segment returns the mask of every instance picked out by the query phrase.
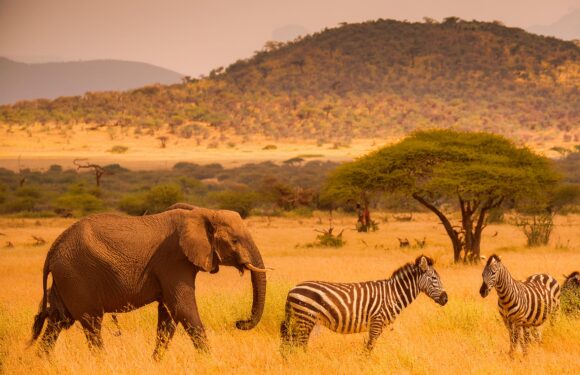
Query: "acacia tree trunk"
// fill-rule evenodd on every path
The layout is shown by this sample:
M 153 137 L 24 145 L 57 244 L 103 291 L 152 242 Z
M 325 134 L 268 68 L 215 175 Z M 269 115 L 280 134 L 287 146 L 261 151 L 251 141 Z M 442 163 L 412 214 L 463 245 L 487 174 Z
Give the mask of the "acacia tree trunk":
M 446 231 L 452 243 L 454 255 L 454 262 L 456 263 L 460 262 L 461 258 L 461 252 L 463 248 L 463 240 L 462 240 L 459 232 L 455 230 L 450 222 L 447 218 L 438 208 L 416 193 L 412 193 L 413 198 L 433 212 L 438 216 Z
M 368 232 L 372 227 L 369 207 L 370 203 L 368 197 L 365 192 L 361 192 L 360 199 L 361 197 L 362 206 L 359 204 L 357 204 L 358 226 L 358 232 Z
M 503 201 L 502 197 L 495 197 L 486 198 L 483 204 L 480 200 L 465 200 L 458 194 L 461 212 L 461 231 L 456 231 L 448 218 L 434 205 L 429 202 L 417 193 L 412 193 L 413 198 L 433 212 L 437 215 L 447 232 L 452 242 L 454 255 L 454 262 L 458 263 L 462 261 L 465 263 L 479 263 L 480 259 L 481 239 L 482 233 L 485 226 L 485 218 L 487 213 L 491 208 L 498 207 Z
M 503 197 L 492 197 L 486 198 L 483 202 L 477 199 L 471 200 L 465 200 L 458 194 L 462 217 L 462 228 L 465 234 L 464 263 L 479 263 L 481 254 L 481 237 L 483 230 L 486 226 L 485 221 L 486 214 L 491 208 L 498 207 L 503 201 Z

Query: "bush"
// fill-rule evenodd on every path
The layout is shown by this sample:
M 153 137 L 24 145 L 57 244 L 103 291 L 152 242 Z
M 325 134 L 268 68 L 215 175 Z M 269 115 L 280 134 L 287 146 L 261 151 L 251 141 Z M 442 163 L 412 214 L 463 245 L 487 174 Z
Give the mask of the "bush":
M 168 207 L 178 202 L 183 200 L 183 194 L 180 186 L 176 184 L 163 184 L 152 187 L 145 195 L 144 201 L 148 213 L 156 213 L 164 211 Z
M 567 276 L 561 290 L 561 304 L 562 310 L 564 314 L 569 315 L 573 317 L 580 317 L 580 275 L 578 271 L 576 271 Z
M 333 234 L 334 227 L 330 227 L 328 230 L 316 231 L 320 233 L 316 238 L 316 241 L 305 245 L 309 248 L 314 247 L 330 247 L 339 248 L 344 246 L 346 242 L 343 240 L 342 235 L 344 230 L 337 235 Z
M 93 187 L 89 188 L 85 186 L 83 182 L 71 185 L 68 192 L 58 197 L 55 201 L 55 209 L 59 212 L 70 212 L 76 216 L 82 216 L 102 210 L 104 207 L 102 200 L 98 197 L 100 193 L 99 189 Z
M 118 154 L 122 154 L 127 152 L 128 151 L 128 147 L 120 145 L 116 145 L 109 149 L 108 152 Z
M 122 211 L 132 215 L 140 216 L 147 212 L 147 209 L 145 203 L 145 193 L 134 193 L 132 194 L 128 194 L 123 196 L 120 200 L 118 204 L 118 208 Z
M 5 206 L 5 212 L 10 213 L 25 211 L 36 211 L 40 209 L 39 206 L 42 200 L 42 195 L 41 191 L 37 188 L 33 186 L 25 186 L 17 189 L 14 197 L 7 202 Z
M 554 226 L 553 221 L 553 216 L 550 212 L 545 214 L 535 215 L 523 218 L 516 218 L 516 225 L 520 227 L 527 239 L 527 247 L 533 247 L 547 245 Z
M 228 191 L 213 192 L 208 194 L 208 199 L 213 202 L 218 208 L 230 210 L 238 212 L 242 218 L 248 217 L 252 209 L 261 203 L 261 198 L 259 194 L 253 191 L 236 191 L 226 190 Z

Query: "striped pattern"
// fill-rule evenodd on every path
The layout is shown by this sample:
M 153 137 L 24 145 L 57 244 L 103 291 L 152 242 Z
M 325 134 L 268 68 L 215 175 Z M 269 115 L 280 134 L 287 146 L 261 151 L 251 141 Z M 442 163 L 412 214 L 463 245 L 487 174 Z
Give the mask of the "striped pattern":
M 306 347 L 310 333 L 316 324 L 320 324 L 336 332 L 344 334 L 369 331 L 367 349 L 371 350 L 385 325 L 392 323 L 405 307 L 415 300 L 420 292 L 424 292 L 441 304 L 445 304 L 448 296 L 443 289 L 438 274 L 432 267 L 433 261 L 423 256 L 417 259 L 416 264 L 408 264 L 398 269 L 390 279 L 357 283 L 336 283 L 317 281 L 310 281 L 299 284 L 289 291 L 286 304 L 286 318 L 281 327 L 282 345 L 292 345 Z
M 560 287 L 556 279 L 546 274 L 536 274 L 529 277 L 524 281 L 514 280 L 498 256 L 493 255 L 488 261 L 482 275 L 483 283 L 479 293 L 484 297 L 488 295 L 492 288 L 496 289 L 498 296 L 498 305 L 500 314 L 510 334 L 510 353 L 511 355 L 520 343 L 523 352 L 527 354 L 527 348 L 532 336 L 538 341 L 542 340 L 538 327 L 557 314 L 559 310 L 560 300 Z

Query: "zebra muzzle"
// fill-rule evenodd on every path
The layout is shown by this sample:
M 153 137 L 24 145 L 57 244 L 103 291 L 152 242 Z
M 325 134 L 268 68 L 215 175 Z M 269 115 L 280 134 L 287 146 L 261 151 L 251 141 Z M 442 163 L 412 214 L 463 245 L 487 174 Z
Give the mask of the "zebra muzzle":
M 489 294 L 490 290 L 485 282 L 481 285 L 480 292 L 481 297 L 485 298 Z
M 443 293 L 438 299 L 436 302 L 442 306 L 444 306 L 448 301 L 448 296 L 446 292 L 443 292 Z

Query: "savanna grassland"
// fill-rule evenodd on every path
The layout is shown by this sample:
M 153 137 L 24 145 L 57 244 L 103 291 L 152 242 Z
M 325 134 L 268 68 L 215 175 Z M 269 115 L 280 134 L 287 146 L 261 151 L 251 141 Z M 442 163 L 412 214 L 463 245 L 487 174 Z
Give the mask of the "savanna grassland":
M 580 321 L 563 317 L 553 326 L 547 325 L 544 330 L 544 343 L 532 346 L 529 356 L 525 358 L 519 352 L 513 360 L 508 355 L 508 336 L 497 311 L 495 291 L 485 300 L 478 293 L 483 265 L 473 266 L 453 265 L 449 241 L 440 225 L 428 214 L 416 214 L 410 222 L 397 222 L 390 213 L 374 215 L 381 221 L 378 232 L 358 233 L 354 229 L 355 218 L 351 216 L 334 216 L 334 227 L 344 230 L 346 245 L 339 249 L 309 248 L 304 245 L 315 240 L 315 230 L 328 226 L 326 214 L 315 213 L 313 218 L 285 217 L 270 218 L 252 217 L 246 221 L 263 255 L 266 265 L 276 269 L 269 273 L 266 309 L 260 324 L 253 331 L 239 331 L 233 326 L 236 320 L 249 314 L 251 299 L 251 288 L 248 274 L 241 278 L 236 270 L 225 267 L 216 275 L 202 274 L 198 279 L 198 305 L 209 336 L 211 354 L 200 354 L 194 350 L 184 331 L 180 328 L 163 360 L 157 364 L 151 358 L 155 337 L 156 309 L 154 305 L 119 316 L 123 336 L 116 337 L 110 318 L 105 317 L 104 336 L 106 351 L 96 356 L 91 354 L 78 324 L 62 333 L 50 360 L 37 357 L 35 347 L 27 348 L 33 317 L 37 310 L 42 291 L 41 268 L 50 243 L 73 219 L 0 219 L 1 242 L 11 241 L 15 248 L 0 248 L 0 372 L 14 374 L 46 373 L 55 374 L 80 373 L 102 374 L 205 373 L 355 374 L 395 373 L 432 374 L 463 373 L 576 374 L 580 369 Z M 296 283 L 303 280 L 358 281 L 384 278 L 404 263 L 414 260 L 421 252 L 433 257 L 449 296 L 449 303 L 443 308 L 423 295 L 402 313 L 391 329 L 385 330 L 372 354 L 366 356 L 362 351 L 365 334 L 339 335 L 322 328 L 315 329 L 307 353 L 299 352 L 285 361 L 279 354 L 279 325 L 283 316 L 286 293 Z M 514 277 L 521 279 L 533 273 L 546 272 L 562 281 L 562 274 L 580 269 L 580 215 L 556 216 L 554 232 L 549 246 L 531 249 L 524 247 L 526 237 L 515 227 L 508 224 L 491 224 L 484 232 L 482 253 L 499 253 Z M 400 249 L 396 237 L 428 240 L 425 248 Z M 47 239 L 47 245 L 34 246 L 33 234 Z

